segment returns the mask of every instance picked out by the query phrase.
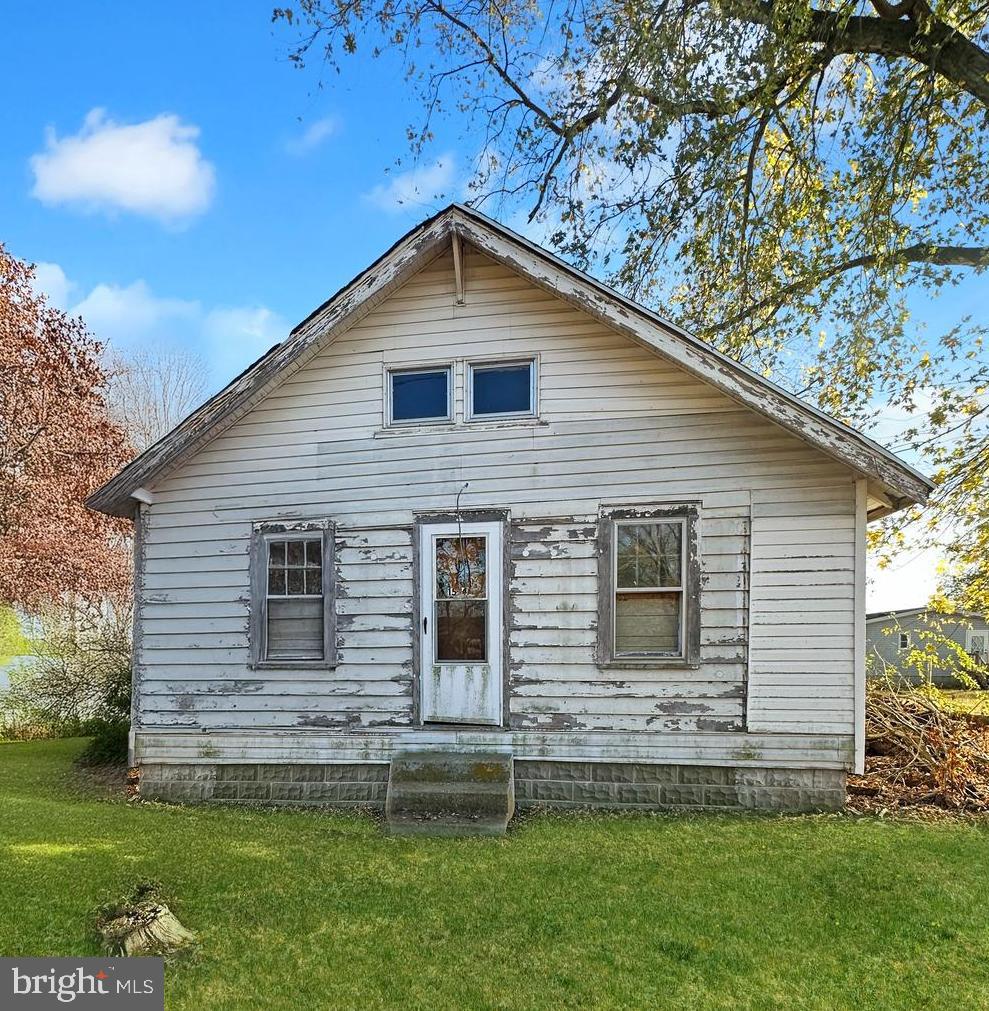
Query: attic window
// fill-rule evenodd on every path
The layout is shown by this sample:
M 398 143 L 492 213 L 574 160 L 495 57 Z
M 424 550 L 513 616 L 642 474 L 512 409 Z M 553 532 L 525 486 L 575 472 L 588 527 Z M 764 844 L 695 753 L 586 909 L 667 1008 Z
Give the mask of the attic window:
M 452 417 L 452 368 L 448 366 L 388 371 L 389 423 L 394 424 L 429 423 L 450 421 Z
M 536 415 L 536 369 L 534 360 L 530 359 L 525 361 L 470 364 L 468 368 L 469 420 L 478 420 L 503 418 L 530 417 Z

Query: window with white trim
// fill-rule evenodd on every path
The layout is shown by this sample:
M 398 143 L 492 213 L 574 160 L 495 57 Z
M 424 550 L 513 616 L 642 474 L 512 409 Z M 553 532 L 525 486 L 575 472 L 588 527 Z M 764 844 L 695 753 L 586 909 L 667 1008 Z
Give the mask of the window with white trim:
M 972 658 L 980 662 L 985 662 L 987 658 L 987 632 L 983 630 L 967 629 L 967 651 Z
M 614 542 L 616 580 L 614 596 L 614 652 L 616 656 L 658 653 L 678 656 L 682 653 L 683 630 L 684 520 L 674 519 L 659 521 L 635 520 L 617 521 Z
M 252 602 L 251 645 L 252 661 L 255 665 L 284 667 L 301 666 L 329 667 L 334 665 L 334 614 L 332 553 L 333 549 L 333 524 L 317 521 L 304 523 L 261 525 L 255 528 L 252 555 Z
M 601 518 L 599 553 L 599 663 L 612 666 L 667 664 L 694 666 L 699 662 L 699 570 L 696 540 L 696 509 L 690 506 L 649 510 L 618 510 Z
M 537 373 L 535 359 L 480 363 L 469 363 L 467 370 L 468 405 L 467 420 L 472 421 L 506 418 L 534 417 L 536 413 L 537 385 Z
M 911 637 L 909 632 L 901 632 L 899 635 L 899 650 L 907 650 L 911 648 Z
M 451 365 L 389 370 L 387 376 L 388 424 L 401 425 L 448 422 L 453 420 L 453 370 Z

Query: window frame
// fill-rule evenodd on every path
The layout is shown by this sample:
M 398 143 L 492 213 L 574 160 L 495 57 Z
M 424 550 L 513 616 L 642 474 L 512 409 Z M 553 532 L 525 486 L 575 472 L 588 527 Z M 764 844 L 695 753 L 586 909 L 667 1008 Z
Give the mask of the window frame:
M 973 636 L 981 636 L 985 644 L 985 648 L 984 652 L 989 651 L 989 631 L 970 627 L 966 629 L 966 653 L 971 657 L 977 655 L 973 652 L 972 645 L 972 640 Z
M 912 648 L 912 641 L 910 632 L 906 631 L 900 631 L 898 634 L 898 650 L 908 650 Z
M 481 423 L 491 421 L 538 418 L 538 358 L 533 355 L 519 358 L 493 359 L 483 359 L 466 362 L 464 398 L 464 423 Z M 516 367 L 529 366 L 530 409 L 526 411 L 521 411 L 475 414 L 474 407 L 473 381 L 475 371 L 481 371 Z
M 251 609 L 250 614 L 250 668 L 255 669 L 291 669 L 330 670 L 336 668 L 336 588 L 334 555 L 335 537 L 335 524 L 329 520 L 315 520 L 255 523 L 252 529 L 250 560 Z M 288 541 L 293 540 L 321 540 L 321 572 L 323 607 L 323 657 L 318 659 L 267 659 L 268 594 L 267 589 L 270 544 L 274 541 Z M 303 599 L 311 599 L 316 595 L 302 595 Z
M 386 366 L 385 371 L 385 427 L 406 428 L 424 425 L 435 425 L 450 424 L 454 423 L 455 391 L 455 363 L 449 360 L 425 365 L 403 366 Z M 405 374 L 445 372 L 447 377 L 447 403 L 445 415 L 425 418 L 395 419 L 393 411 L 393 376 Z
M 603 668 L 673 668 L 696 669 L 700 664 L 700 568 L 698 538 L 699 509 L 696 505 L 686 503 L 659 507 L 617 508 L 603 511 L 599 517 L 598 536 L 598 615 L 597 666 Z M 681 522 L 683 532 L 681 543 L 681 577 L 680 650 L 675 653 L 668 651 L 646 651 L 620 654 L 615 648 L 615 618 L 617 586 L 617 529 L 620 524 L 636 525 L 650 522 L 661 523 Z M 677 592 L 677 588 L 641 588 L 655 592 Z

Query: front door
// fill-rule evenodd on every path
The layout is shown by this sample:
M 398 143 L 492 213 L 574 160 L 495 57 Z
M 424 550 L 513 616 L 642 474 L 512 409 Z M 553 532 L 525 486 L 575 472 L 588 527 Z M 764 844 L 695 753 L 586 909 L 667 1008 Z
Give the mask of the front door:
M 420 658 L 421 714 L 424 722 L 500 725 L 502 721 L 502 527 L 500 523 L 463 523 L 423 524 L 420 528 Z

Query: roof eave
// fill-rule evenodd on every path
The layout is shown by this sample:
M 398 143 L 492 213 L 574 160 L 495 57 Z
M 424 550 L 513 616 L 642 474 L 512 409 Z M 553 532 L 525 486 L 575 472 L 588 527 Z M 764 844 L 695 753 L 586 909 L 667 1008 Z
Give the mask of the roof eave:
M 472 244 L 523 273 L 535 283 L 575 304 L 578 308 L 661 355 L 742 404 L 787 429 L 811 445 L 839 459 L 882 484 L 897 500 L 896 510 L 915 504 L 925 504 L 933 485 L 928 478 L 877 443 L 797 397 L 664 318 L 629 299 L 542 248 L 477 211 L 454 204 L 458 230 Z M 476 221 L 525 250 L 527 255 L 513 263 L 509 252 L 476 228 Z M 648 327 L 670 337 L 670 344 L 664 348 L 661 341 L 651 340 Z M 544 276 L 539 271 L 540 262 L 549 265 L 553 270 Z M 562 291 L 561 276 L 570 280 L 570 292 Z M 609 311 L 609 302 L 618 306 L 617 311 Z M 801 419 L 808 416 L 807 424 L 801 426 Z
M 732 399 L 786 429 L 810 445 L 878 482 L 889 492 L 896 509 L 925 502 L 933 484 L 928 479 L 881 446 L 801 400 L 653 312 L 637 304 L 478 211 L 456 203 L 412 229 L 366 269 L 296 326 L 290 335 L 86 500 L 89 507 L 117 516 L 131 516 L 136 506 L 132 492 L 154 481 L 243 415 L 277 383 L 306 363 L 315 350 L 359 320 L 442 247 L 455 229 L 463 239 L 561 298 L 714 387 Z

